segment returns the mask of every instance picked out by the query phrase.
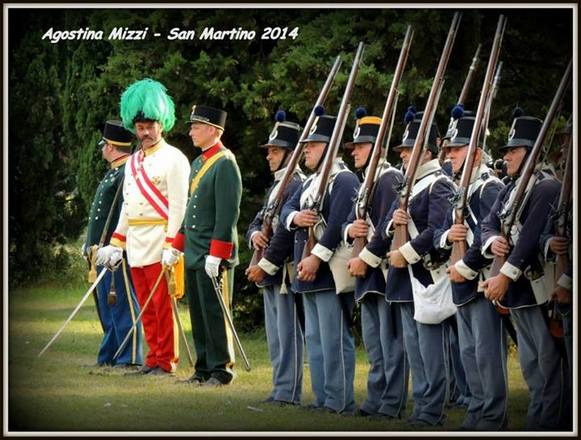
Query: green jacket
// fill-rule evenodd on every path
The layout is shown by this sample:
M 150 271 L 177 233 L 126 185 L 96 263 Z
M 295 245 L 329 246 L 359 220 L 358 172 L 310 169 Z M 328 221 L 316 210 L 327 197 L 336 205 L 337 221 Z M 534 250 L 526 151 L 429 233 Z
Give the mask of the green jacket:
M 181 231 L 185 236 L 184 248 L 186 269 L 203 269 L 205 264 L 205 257 L 209 254 L 223 259 L 223 264 L 227 267 L 232 267 L 238 264 L 238 245 L 237 222 L 239 217 L 242 188 L 241 174 L 233 154 L 219 142 L 204 152 L 192 162 L 192 168 L 190 176 L 190 195 Z M 222 156 L 214 162 L 196 183 L 196 178 L 207 161 L 220 152 L 224 152 Z
M 88 222 L 87 238 L 85 244 L 86 249 L 93 245 L 98 245 L 116 194 L 117 190 L 123 179 L 125 165 L 127 157 L 111 163 L 111 169 L 108 170 L 98 187 L 91 206 Z M 121 190 L 117 200 L 116 206 L 113 207 L 113 214 L 107 231 L 105 235 L 104 245 L 107 245 L 117 224 L 123 201 L 123 195 Z

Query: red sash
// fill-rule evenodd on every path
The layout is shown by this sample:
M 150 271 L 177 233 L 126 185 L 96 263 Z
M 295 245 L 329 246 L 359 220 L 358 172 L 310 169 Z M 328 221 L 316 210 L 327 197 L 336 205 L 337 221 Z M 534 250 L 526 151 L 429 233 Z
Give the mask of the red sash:
M 138 187 L 142 194 L 150 204 L 160 215 L 163 219 L 167 220 L 169 212 L 169 204 L 167 199 L 151 181 L 147 175 L 143 167 L 143 162 L 144 154 L 142 150 L 140 150 L 132 156 L 130 163 L 131 163 L 131 169 L 133 177 Z

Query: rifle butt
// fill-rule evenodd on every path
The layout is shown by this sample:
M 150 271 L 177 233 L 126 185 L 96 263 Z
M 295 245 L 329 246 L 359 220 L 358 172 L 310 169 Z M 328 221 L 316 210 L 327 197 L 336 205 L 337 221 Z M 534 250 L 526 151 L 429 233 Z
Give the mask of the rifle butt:
M 249 266 L 253 266 L 257 265 L 260 260 L 261 260 L 264 254 L 264 249 L 255 249 L 252 256 Z
M 560 278 L 566 271 L 569 265 L 569 259 L 567 255 L 558 255 L 556 256 L 555 267 L 555 285 L 557 285 L 557 283 Z
M 492 277 L 497 276 L 500 272 L 501 267 L 503 266 L 506 261 L 506 257 L 503 257 L 495 256 L 491 267 L 490 277 Z
M 451 266 L 460 260 L 465 256 L 467 249 L 467 243 L 464 241 L 459 241 L 453 243 L 450 261 Z
M 360 253 L 363 249 L 366 246 L 367 242 L 366 238 L 362 237 L 358 237 L 360 238 L 355 238 L 353 244 L 352 257 L 354 258 L 358 257 Z
M 311 227 L 309 230 L 308 238 L 303 249 L 302 258 L 300 259 L 304 259 L 310 255 L 316 243 L 316 239 L 314 233 L 314 229 Z
M 409 240 L 409 236 L 408 232 L 407 225 L 395 225 L 394 230 L 394 238 L 393 238 L 391 250 L 396 250 L 405 244 Z

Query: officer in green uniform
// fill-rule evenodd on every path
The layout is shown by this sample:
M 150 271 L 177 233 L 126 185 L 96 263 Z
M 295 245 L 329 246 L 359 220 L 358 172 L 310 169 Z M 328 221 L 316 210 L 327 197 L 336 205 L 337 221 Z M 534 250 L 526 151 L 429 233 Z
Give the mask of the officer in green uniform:
M 133 334 L 132 338 L 117 358 L 113 360 L 114 355 L 139 314 L 139 309 L 125 257 L 120 266 L 114 272 L 108 271 L 97 287 L 97 310 L 105 333 L 100 345 L 97 362 L 99 366 L 125 367 L 143 364 L 140 326 Z M 95 247 L 108 244 L 117 223 L 123 201 L 122 186 L 125 164 L 131 153 L 132 134 L 124 128 L 120 121 L 107 121 L 104 128 L 102 140 L 98 143 L 102 148 L 103 158 L 111 165 L 98 187 L 91 208 L 88 223 L 87 239 L 83 247 L 83 253 L 86 258 L 95 255 Z M 97 266 L 95 271 L 100 272 L 104 266 Z
M 214 387 L 228 384 L 234 379 L 234 350 L 232 334 L 221 309 L 211 277 L 218 278 L 224 304 L 231 310 L 234 268 L 238 263 L 238 251 L 237 228 L 242 190 L 241 175 L 234 156 L 220 141 L 225 125 L 227 112 L 206 106 L 194 105 L 190 116 L 191 128 L 189 133 L 195 147 L 203 151 L 193 162 L 190 178 L 189 199 L 181 230 L 173 242 L 173 248 L 185 252 L 186 284 L 194 341 L 197 357 L 194 374 L 185 381 L 191 384 Z M 173 264 L 172 260 L 164 264 Z

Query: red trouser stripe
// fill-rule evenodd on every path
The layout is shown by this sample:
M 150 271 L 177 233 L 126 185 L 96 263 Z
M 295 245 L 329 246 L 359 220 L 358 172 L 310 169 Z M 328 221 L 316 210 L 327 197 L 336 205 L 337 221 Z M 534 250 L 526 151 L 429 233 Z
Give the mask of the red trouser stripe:
M 149 347 L 149 351 L 146 357 L 145 364 L 150 367 L 158 366 L 167 371 L 175 371 L 178 360 L 178 355 L 175 348 L 178 335 L 174 330 L 171 302 L 166 281 L 164 277 L 160 282 L 153 296 L 141 318 L 146 340 Z M 147 299 L 162 269 L 161 263 L 155 263 L 144 267 L 131 268 L 133 282 L 141 310 Z

